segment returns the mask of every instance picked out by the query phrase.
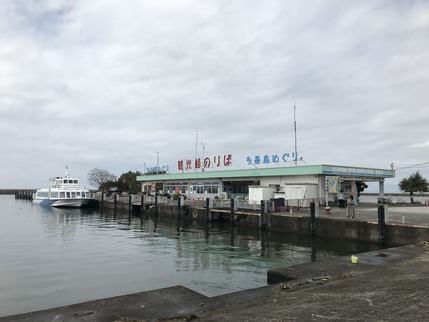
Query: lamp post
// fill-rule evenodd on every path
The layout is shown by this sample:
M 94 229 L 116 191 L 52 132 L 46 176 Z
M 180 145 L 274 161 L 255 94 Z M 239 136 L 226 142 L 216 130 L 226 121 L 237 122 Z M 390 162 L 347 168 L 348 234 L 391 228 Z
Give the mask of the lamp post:
M 204 172 L 204 165 L 205 149 L 205 143 L 203 142 L 201 142 L 202 147 L 203 147 L 202 162 L 202 172 Z
M 159 152 L 157 151 L 154 152 L 157 154 L 157 159 L 156 174 L 155 190 L 155 195 L 157 195 L 157 186 L 156 188 L 158 179 L 159 167 Z

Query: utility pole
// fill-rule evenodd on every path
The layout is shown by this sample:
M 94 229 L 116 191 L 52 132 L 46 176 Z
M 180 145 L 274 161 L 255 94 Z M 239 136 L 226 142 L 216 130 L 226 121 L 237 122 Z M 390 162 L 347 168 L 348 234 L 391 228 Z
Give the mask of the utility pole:
M 195 149 L 195 160 L 194 160 L 196 164 L 198 149 L 198 130 L 197 128 L 196 133 Z M 197 171 L 197 170 L 196 166 L 194 166 L 195 170 L 196 173 Z
M 158 182 L 159 166 L 159 152 L 157 151 L 154 152 L 157 154 L 157 159 L 156 174 L 155 190 L 155 195 L 157 195 L 157 187 L 156 187 Z

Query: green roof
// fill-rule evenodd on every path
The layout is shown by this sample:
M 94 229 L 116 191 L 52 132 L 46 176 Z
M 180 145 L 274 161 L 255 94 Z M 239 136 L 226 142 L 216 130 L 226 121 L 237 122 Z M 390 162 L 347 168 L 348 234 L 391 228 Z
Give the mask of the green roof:
M 187 172 L 179 173 L 137 176 L 137 181 L 142 182 L 165 181 L 171 181 L 211 179 L 244 178 L 266 177 L 273 176 L 285 176 L 308 175 L 328 175 L 337 176 L 341 175 L 377 178 L 391 178 L 395 177 L 395 171 L 393 170 L 369 168 L 342 166 L 328 165 L 313 165 L 309 166 L 297 166 L 270 168 L 258 168 L 239 170 L 208 171 L 210 170 L 206 169 L 205 173 L 200 170 L 196 172 Z

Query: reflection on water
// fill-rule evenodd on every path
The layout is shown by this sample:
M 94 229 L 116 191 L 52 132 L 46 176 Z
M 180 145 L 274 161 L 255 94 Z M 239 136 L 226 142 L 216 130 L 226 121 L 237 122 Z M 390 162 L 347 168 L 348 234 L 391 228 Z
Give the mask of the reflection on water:
M 376 246 L 328 239 L 313 238 L 309 236 L 234 226 L 229 223 L 198 223 L 185 217 L 181 219 L 159 215 L 151 215 L 141 221 L 138 216 L 130 216 L 125 213 L 94 209 L 59 209 L 34 205 L 27 201 L 14 200 L 14 196 L 0 196 L 0 241 L 2 245 L 0 249 L 0 277 L 0 316 L 32 311 L 95 299 L 172 286 L 179 284 L 209 296 L 213 296 L 266 285 L 266 273 L 270 268 L 326 259 L 341 255 L 371 250 Z

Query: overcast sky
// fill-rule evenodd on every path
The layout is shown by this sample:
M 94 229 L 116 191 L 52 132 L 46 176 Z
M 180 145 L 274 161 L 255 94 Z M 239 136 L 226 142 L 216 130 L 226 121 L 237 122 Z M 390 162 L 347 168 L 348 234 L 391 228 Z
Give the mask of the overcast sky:
M 249 169 L 247 157 L 289 153 L 294 151 L 294 103 L 296 111 L 298 157 L 304 158 L 297 165 L 329 164 L 389 169 L 393 162 L 397 177 L 386 181 L 388 190 L 394 190 L 399 180 L 418 170 L 429 180 L 429 1 L 344 1 L 176 0 L 172 1 L 110 0 L 16 0 L 0 2 L 0 188 L 39 188 L 46 178 L 64 174 L 67 163 L 70 173 L 87 183 L 87 174 L 94 168 L 105 169 L 118 176 L 128 171 L 144 171 L 144 166 L 156 166 L 159 151 L 159 165 L 168 165 L 171 172 L 178 172 L 178 161 L 202 157 L 204 144 L 204 156 L 232 155 L 232 169 Z M 268 166 L 294 166 L 293 162 L 282 161 Z

